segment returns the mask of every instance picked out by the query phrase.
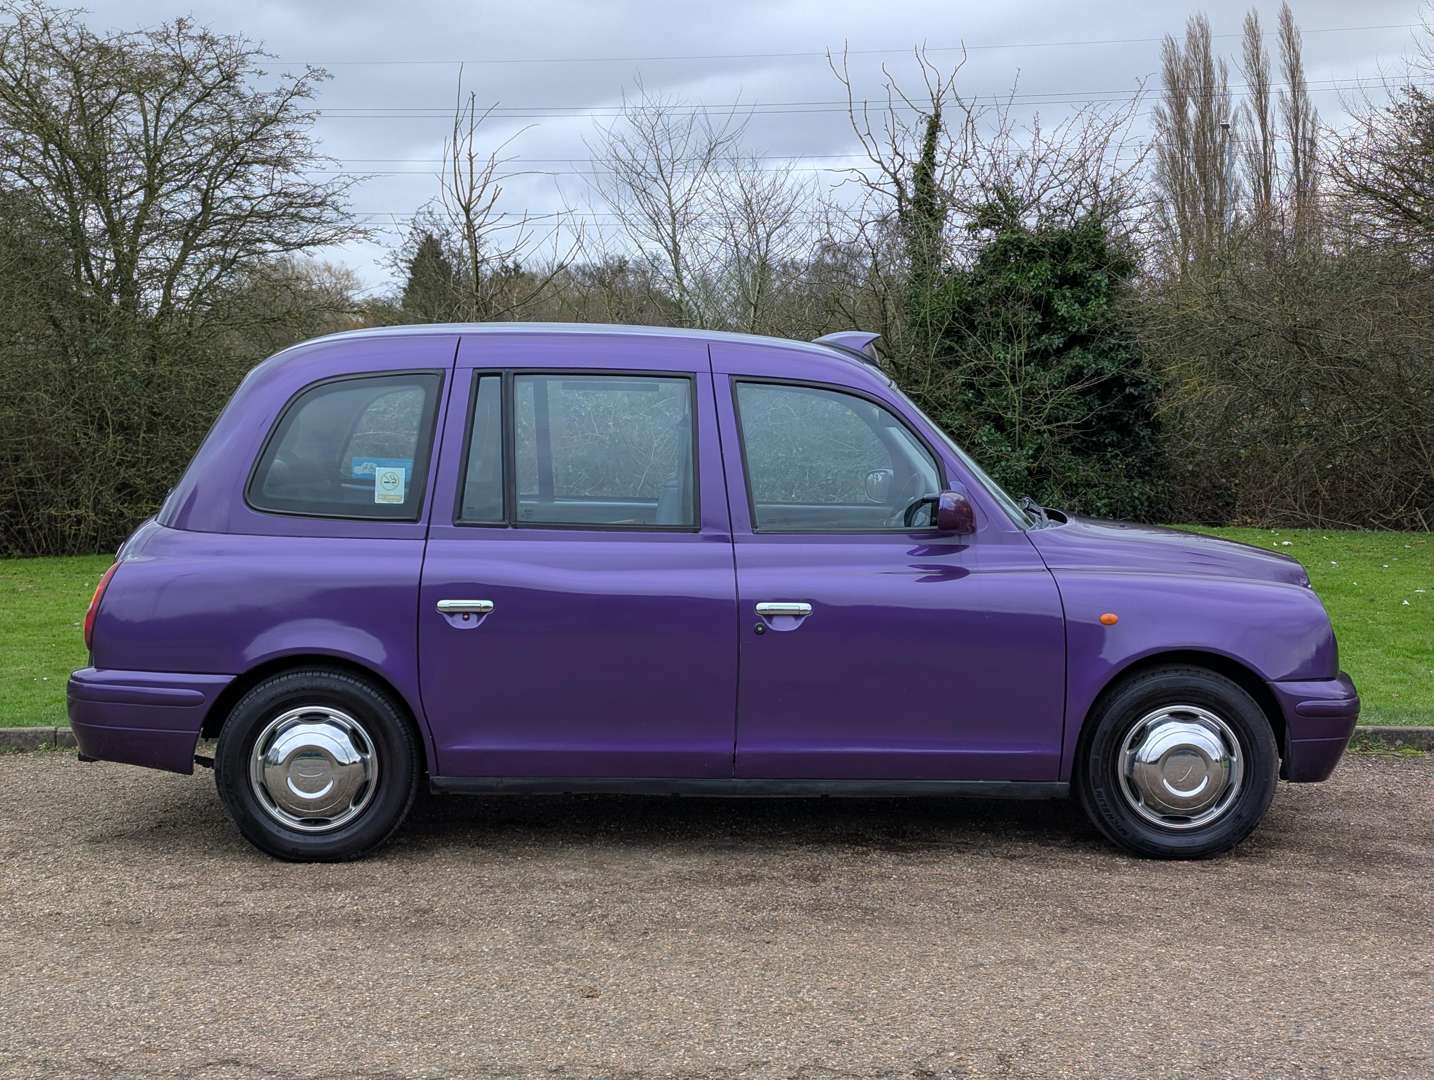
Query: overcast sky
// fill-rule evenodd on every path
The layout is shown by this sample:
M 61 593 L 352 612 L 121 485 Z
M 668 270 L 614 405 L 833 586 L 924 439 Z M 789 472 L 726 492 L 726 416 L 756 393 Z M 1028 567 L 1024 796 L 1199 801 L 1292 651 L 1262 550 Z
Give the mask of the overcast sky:
M 843 164 L 854 143 L 823 51 L 850 45 L 858 92 L 878 93 L 881 63 L 911 75 L 911 45 L 924 41 L 937 60 L 950 62 L 963 42 L 971 50 L 959 83 L 966 94 L 993 94 L 1009 89 L 1013 79 L 1045 121 L 1054 121 L 1084 98 L 1132 90 L 1157 71 L 1159 36 L 1181 30 L 1191 8 L 1171 3 L 1112 0 L 955 3 L 950 0 L 741 0 L 696 4 L 673 0 L 464 2 L 437 0 L 90 0 L 90 21 L 99 28 L 139 28 L 186 13 L 216 31 L 248 35 L 277 57 L 275 68 L 316 62 L 331 71 L 316 103 L 322 114 L 317 131 L 324 150 L 354 172 L 372 174 L 354 197 L 354 209 L 388 229 L 431 197 L 460 69 L 480 102 L 536 114 L 489 123 L 495 142 L 530 124 L 511 146 L 517 168 L 541 173 L 514 178 L 505 188 L 504 208 L 536 211 L 587 204 L 588 147 L 597 115 L 612 107 L 639 77 L 648 88 L 695 103 L 755 105 L 746 140 L 751 153 L 804 159 L 805 168 L 828 169 Z M 1314 101 L 1328 120 L 1340 116 L 1340 87 L 1399 68 L 1424 10 L 1418 0 L 1295 0 L 1294 13 L 1305 34 L 1305 63 Z M 1246 0 L 1203 3 L 1221 50 L 1234 60 Z M 356 244 L 333 255 L 354 268 L 370 290 L 388 286 L 382 244 Z M 1257 3 L 1268 32 L 1275 25 L 1278 0 Z

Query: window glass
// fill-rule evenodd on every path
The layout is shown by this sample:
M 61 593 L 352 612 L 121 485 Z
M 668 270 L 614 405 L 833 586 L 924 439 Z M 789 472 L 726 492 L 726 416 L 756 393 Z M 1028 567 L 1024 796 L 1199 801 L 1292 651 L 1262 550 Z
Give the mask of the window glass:
M 628 375 L 540 375 L 514 376 L 515 467 L 518 522 L 651 527 L 691 527 L 695 525 L 692 388 L 690 379 Z
M 426 373 L 338 380 L 318 384 L 305 391 L 287 407 L 265 448 L 248 488 L 249 503 L 258 509 L 318 516 L 414 520 L 421 505 L 440 376 Z
M 923 418 L 930 427 L 976 479 L 996 500 L 1014 523 L 1021 526 L 1037 524 L 1032 515 L 1021 507 L 946 431 L 897 388 L 893 387 L 893 391 L 900 395 L 909 408 Z
M 458 519 L 464 522 L 487 523 L 504 521 L 503 476 L 502 458 L 503 442 L 501 395 L 501 378 L 496 375 L 479 377 L 474 398 L 469 430 L 469 440 Z
M 819 388 L 760 383 L 738 382 L 737 397 L 747 476 L 756 528 L 768 530 L 819 531 L 905 529 L 904 513 L 914 501 L 940 493 L 940 471 L 925 447 L 893 413 L 861 397 Z M 913 525 L 930 526 L 933 508 L 922 509 Z

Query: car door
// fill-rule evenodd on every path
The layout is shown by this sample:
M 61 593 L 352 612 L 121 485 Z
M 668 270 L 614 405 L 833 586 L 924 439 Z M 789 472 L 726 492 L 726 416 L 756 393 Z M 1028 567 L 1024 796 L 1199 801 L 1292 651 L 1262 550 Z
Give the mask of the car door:
M 460 347 L 450 422 L 445 429 L 434 513 L 423 571 L 419 612 L 422 697 L 442 774 L 454 777 L 731 777 L 736 679 L 735 581 L 706 343 L 688 338 L 567 333 L 483 333 L 465 337 Z
M 784 357 L 779 364 L 762 346 L 723 344 L 711 348 L 727 463 L 741 621 L 736 773 L 741 778 L 845 779 L 1056 780 L 1063 736 L 1064 634 L 1060 601 L 1054 581 L 1020 527 L 967 474 L 962 463 L 872 368 Z M 910 526 L 902 520 L 906 506 L 956 481 L 970 489 L 979 527 L 973 536 L 944 535 L 925 525 L 929 509 Z

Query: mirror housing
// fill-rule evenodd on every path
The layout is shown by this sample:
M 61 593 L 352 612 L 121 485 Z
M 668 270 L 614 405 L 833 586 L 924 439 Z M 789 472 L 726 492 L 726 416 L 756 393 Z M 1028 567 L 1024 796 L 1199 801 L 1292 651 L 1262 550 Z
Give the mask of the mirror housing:
M 908 528 L 915 527 L 916 516 L 927 507 L 933 507 L 932 523 L 939 532 L 955 534 L 970 534 L 976 532 L 975 511 L 963 487 L 957 486 L 935 495 L 916 500 L 907 507 L 904 516 L 904 523 Z
M 942 492 L 936 498 L 935 523 L 938 530 L 945 533 L 962 534 L 970 534 L 976 531 L 974 507 L 963 489 L 953 488 Z

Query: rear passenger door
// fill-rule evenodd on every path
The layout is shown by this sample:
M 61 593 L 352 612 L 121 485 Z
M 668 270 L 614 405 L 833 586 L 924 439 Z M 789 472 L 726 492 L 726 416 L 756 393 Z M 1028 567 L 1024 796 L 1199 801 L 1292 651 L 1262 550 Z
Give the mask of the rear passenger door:
M 420 596 L 419 639 L 422 695 L 442 775 L 456 777 L 731 777 L 737 660 L 735 581 L 707 348 L 700 340 L 573 333 L 550 335 L 476 334 L 462 341 L 444 437 Z

